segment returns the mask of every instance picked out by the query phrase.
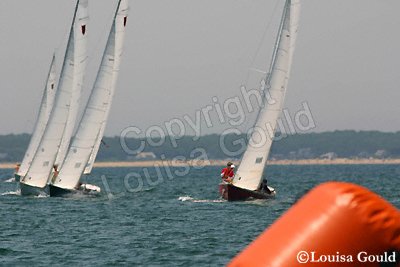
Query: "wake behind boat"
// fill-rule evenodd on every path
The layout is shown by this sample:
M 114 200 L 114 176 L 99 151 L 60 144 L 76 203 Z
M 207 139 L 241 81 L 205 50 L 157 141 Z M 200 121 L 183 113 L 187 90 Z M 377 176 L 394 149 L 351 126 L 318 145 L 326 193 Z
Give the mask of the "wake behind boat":
M 245 200 L 250 198 L 261 199 L 265 199 L 275 196 L 276 192 L 272 187 L 267 186 L 266 181 L 263 182 L 263 174 L 272 143 L 278 119 L 282 111 L 284 99 L 289 78 L 298 27 L 300 4 L 299 0 L 286 0 L 275 46 L 269 71 L 265 81 L 267 93 L 264 90 L 263 104 L 258 114 L 249 142 L 242 158 L 236 175 L 233 175 L 233 170 L 228 168 L 224 169 L 221 176 L 226 182 L 219 185 L 219 191 L 222 197 L 227 200 Z
M 16 178 L 14 177 L 12 177 L 3 181 L 6 183 L 11 183 L 16 182 Z

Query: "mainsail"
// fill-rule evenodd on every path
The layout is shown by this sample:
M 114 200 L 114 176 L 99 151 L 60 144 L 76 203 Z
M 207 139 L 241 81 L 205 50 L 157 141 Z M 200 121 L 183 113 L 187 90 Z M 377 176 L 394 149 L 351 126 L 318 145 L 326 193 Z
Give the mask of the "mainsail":
M 78 100 L 81 94 L 84 72 L 87 60 L 87 53 L 86 49 L 87 43 L 88 0 L 78 0 L 76 6 L 65 55 L 54 105 L 46 128 L 38 149 L 27 173 L 20 183 L 35 187 L 42 188 L 46 186 L 58 153 L 63 147 L 65 143 L 69 144 L 72 133 L 72 130 L 78 107 Z
M 122 54 L 128 10 L 128 0 L 120 0 L 118 4 L 106 46 L 96 80 L 77 131 L 59 174 L 53 183 L 54 186 L 66 189 L 74 189 L 78 183 L 90 159 L 94 160 L 100 145 L 101 139 L 104 133 L 105 125 L 109 112 L 115 90 Z
M 41 140 L 48 122 L 51 111 L 54 103 L 54 99 L 56 91 L 56 77 L 55 58 L 54 54 L 52 60 L 50 67 L 44 92 L 42 98 L 39 112 L 33 133 L 30 142 L 20 166 L 17 175 L 21 177 L 25 176 L 27 172 Z
M 237 187 L 255 191 L 260 185 L 266 162 L 273 140 L 278 118 L 282 111 L 284 99 L 289 78 L 298 27 L 300 7 L 300 0 L 287 0 L 285 5 L 271 64 L 269 75 L 266 80 L 267 87 L 268 101 L 264 97 L 264 105 L 260 110 L 251 136 L 246 150 L 243 156 L 233 183 Z

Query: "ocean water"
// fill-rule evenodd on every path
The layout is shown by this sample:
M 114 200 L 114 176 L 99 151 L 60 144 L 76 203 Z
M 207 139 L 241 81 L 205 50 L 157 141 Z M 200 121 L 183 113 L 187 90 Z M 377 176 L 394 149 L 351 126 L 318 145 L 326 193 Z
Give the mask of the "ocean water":
M 275 199 L 240 202 L 227 202 L 220 199 L 217 190 L 220 167 L 207 167 L 188 170 L 184 168 L 97 168 L 87 180 L 101 186 L 103 191 L 100 196 L 76 196 L 69 198 L 21 197 L 18 193 L 17 184 L 12 182 L 4 182 L 12 176 L 12 170 L 0 170 L 0 266 L 27 266 L 116 266 L 120 265 L 137 266 L 221 266 L 225 264 L 285 212 L 299 198 L 310 189 L 323 182 L 334 180 L 352 182 L 362 185 L 381 195 L 395 206 L 400 208 L 400 165 L 326 165 L 324 166 L 269 166 L 267 170 L 269 184 L 277 189 L 278 194 Z

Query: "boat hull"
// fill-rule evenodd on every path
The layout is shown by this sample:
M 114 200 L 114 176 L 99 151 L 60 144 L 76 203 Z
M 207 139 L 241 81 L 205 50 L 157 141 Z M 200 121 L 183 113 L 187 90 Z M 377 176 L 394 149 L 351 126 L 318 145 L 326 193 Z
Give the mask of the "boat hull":
M 259 191 L 254 191 L 241 188 L 235 186 L 231 184 L 225 183 L 221 183 L 219 186 L 219 192 L 222 197 L 226 200 L 231 201 L 242 201 L 250 199 L 265 199 L 272 198 L 275 196 L 275 192 L 270 193 Z
M 79 187 L 79 189 L 67 189 L 58 187 L 53 185 L 49 185 L 49 192 L 51 197 L 67 197 L 73 195 L 79 194 L 80 195 L 95 195 L 100 193 L 101 191 L 99 187 L 92 185 L 86 184 L 84 184 Z
M 15 182 L 20 182 L 21 176 L 16 173 L 14 174 Z
M 24 183 L 20 183 L 21 195 L 24 196 L 44 196 L 49 195 L 49 190 L 48 186 L 41 188 L 33 186 L 28 185 Z
M 73 190 L 65 189 L 52 185 L 49 185 L 49 190 L 51 198 L 52 197 L 64 197 L 68 195 L 70 195 L 76 193 L 77 190 Z

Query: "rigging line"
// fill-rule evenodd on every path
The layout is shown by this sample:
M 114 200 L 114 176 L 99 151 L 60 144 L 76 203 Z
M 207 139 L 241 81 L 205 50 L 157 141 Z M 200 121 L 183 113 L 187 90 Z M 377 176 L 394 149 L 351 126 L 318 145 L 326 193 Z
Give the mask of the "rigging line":
M 54 49 L 54 53 L 59 56 L 56 57 L 62 57 L 64 56 L 60 56 L 59 53 L 63 53 L 64 49 L 61 51 L 60 52 L 60 48 L 65 48 L 66 44 L 67 43 L 69 38 L 69 34 L 71 27 L 65 27 L 61 36 L 62 36 L 58 42 Z M 67 21 L 70 22 L 70 18 L 68 15 Z
M 86 66 L 84 81 L 82 85 L 82 91 L 87 93 L 89 95 L 83 94 L 83 98 L 87 101 L 82 101 L 83 105 L 80 106 L 79 111 L 77 118 L 79 123 L 75 126 L 74 131 L 74 135 L 75 135 L 82 120 L 85 112 L 85 110 L 88 104 L 91 93 L 97 77 L 97 70 L 93 78 L 95 79 L 89 84 L 88 74 L 88 70 L 91 66 L 90 65 L 94 59 L 99 59 L 93 55 L 98 54 L 102 55 L 103 49 L 107 44 L 108 40 L 108 36 L 112 27 L 114 23 L 115 12 L 112 13 L 107 21 L 111 21 L 111 26 L 109 23 L 105 23 L 101 31 L 100 36 L 98 36 L 93 49 L 88 49 L 87 58 L 87 68 Z M 102 56 L 100 56 L 100 60 L 99 64 L 94 68 L 98 70 L 98 69 L 101 64 Z M 114 11 L 119 6 L 119 0 L 115 6 Z M 101 41 L 105 39 L 105 42 Z
M 255 119 L 255 121 L 253 125 L 255 126 L 262 110 L 265 106 L 266 105 L 265 101 L 266 97 L 265 95 L 267 90 L 269 90 L 269 85 L 271 77 L 270 74 L 275 66 L 277 57 L 277 53 L 279 49 L 279 46 L 281 42 L 281 35 L 283 30 L 286 17 L 288 14 L 289 4 L 289 0 L 286 0 L 285 3 L 281 20 L 279 28 L 275 42 L 273 53 L 269 69 L 269 74 L 267 74 L 267 76 L 265 80 L 265 84 L 264 89 L 262 92 L 262 96 L 263 104 L 260 108 Z M 250 139 L 246 142 L 247 147 Z
M 246 79 L 244 85 L 246 88 L 248 84 L 250 79 L 250 73 L 253 71 L 259 72 L 263 72 L 266 76 L 267 72 L 259 69 L 254 66 L 256 60 L 259 54 L 267 34 L 267 33 L 271 26 L 278 8 L 280 1 L 281 0 L 277 0 L 274 7 L 269 20 L 260 40 L 258 46 L 254 55 L 251 61 L 251 63 L 248 69 Z M 251 115 L 252 112 L 248 112 L 247 115 L 250 118 L 246 119 L 245 124 L 243 128 L 243 132 L 247 132 L 249 127 L 250 121 L 253 121 L 253 119 Z M 260 86 L 259 88 L 255 88 L 257 89 L 261 88 Z M 255 116 L 258 117 L 258 114 Z M 258 85 L 261 86 L 261 84 Z
M 112 13 L 107 21 L 111 21 L 111 26 L 109 23 L 105 23 L 101 31 L 100 35 L 97 39 L 93 48 L 94 49 L 88 49 L 87 58 L 87 66 L 83 84 L 82 87 L 82 92 L 89 92 L 86 100 L 86 94 L 85 97 L 86 101 L 84 105 L 80 107 L 80 111 L 78 115 L 79 121 L 81 121 L 84 114 L 84 111 L 86 107 L 90 97 L 92 88 L 93 88 L 95 81 L 97 77 L 97 73 L 93 76 L 94 80 L 89 84 L 88 84 L 90 75 L 88 75 L 88 70 L 91 66 L 90 65 L 94 59 L 99 59 L 93 55 L 98 54 L 102 55 L 103 49 L 107 44 L 108 40 L 108 36 L 112 27 L 114 23 L 115 12 Z M 96 68 L 98 69 L 101 64 L 102 56 L 100 56 L 100 60 L 99 64 Z M 115 6 L 114 11 L 119 6 L 119 0 Z M 105 39 L 105 42 L 101 41 Z M 77 129 L 77 125 L 75 131 L 75 133 Z
M 74 14 L 72 20 L 72 24 L 70 24 L 70 26 L 64 30 L 64 38 L 55 49 L 55 51 L 56 55 L 59 51 L 58 51 L 62 45 L 65 49 L 65 52 L 64 50 L 59 53 L 62 53 L 62 55 L 58 57 L 63 59 L 62 60 L 61 63 L 62 61 L 63 63 L 66 57 L 68 48 L 69 48 L 69 44 L 68 43 L 70 38 L 73 33 L 73 31 L 72 31 L 74 26 L 76 17 L 76 13 L 78 9 L 79 5 L 79 1 L 77 1 L 75 5 L 75 9 Z M 60 74 L 62 73 L 63 67 L 61 67 L 60 70 Z M 64 45 L 65 42 L 65 47 Z
M 260 108 L 257 115 L 254 124 L 254 126 L 257 122 L 259 117 L 262 110 L 266 105 L 266 97 L 267 89 L 269 92 L 270 88 L 271 74 L 276 64 L 277 56 L 277 55 L 281 41 L 281 35 L 283 30 L 286 17 L 288 13 L 288 1 L 290 0 L 286 0 L 281 20 L 279 29 L 274 46 L 272 58 L 267 76 L 265 80 L 265 86 L 263 91 L 262 92 L 262 96 L 263 104 Z
M 277 0 L 273 9 L 272 14 L 264 31 L 261 39 L 260 40 L 260 41 L 255 54 L 252 59 L 250 67 L 255 67 L 253 66 L 261 49 L 262 45 L 264 41 L 268 31 L 272 23 L 273 19 L 275 15 L 280 1 L 278 0 Z
M 94 56 L 98 51 L 101 55 L 102 51 L 100 45 L 104 46 L 106 45 L 108 40 L 108 36 L 110 32 L 111 27 L 112 27 L 114 22 L 115 12 L 112 12 L 109 19 L 107 19 L 107 21 L 111 21 L 111 25 L 110 25 L 107 23 L 103 26 L 99 37 L 97 39 L 93 48 L 94 49 L 90 49 L 90 55 L 88 52 L 88 63 L 86 64 L 90 64 L 95 57 Z M 119 4 L 119 1 L 116 2 L 118 3 L 114 6 L 113 11 L 114 9 L 115 11 Z M 102 42 L 102 40 L 105 40 L 106 43 Z
M 61 39 L 58 43 L 58 44 L 54 49 L 54 53 L 55 53 L 57 57 L 61 57 L 60 54 L 64 49 L 61 50 L 61 48 L 64 48 L 66 43 L 68 42 L 69 34 L 69 32 L 70 28 L 66 28 L 68 29 L 65 29 Z

